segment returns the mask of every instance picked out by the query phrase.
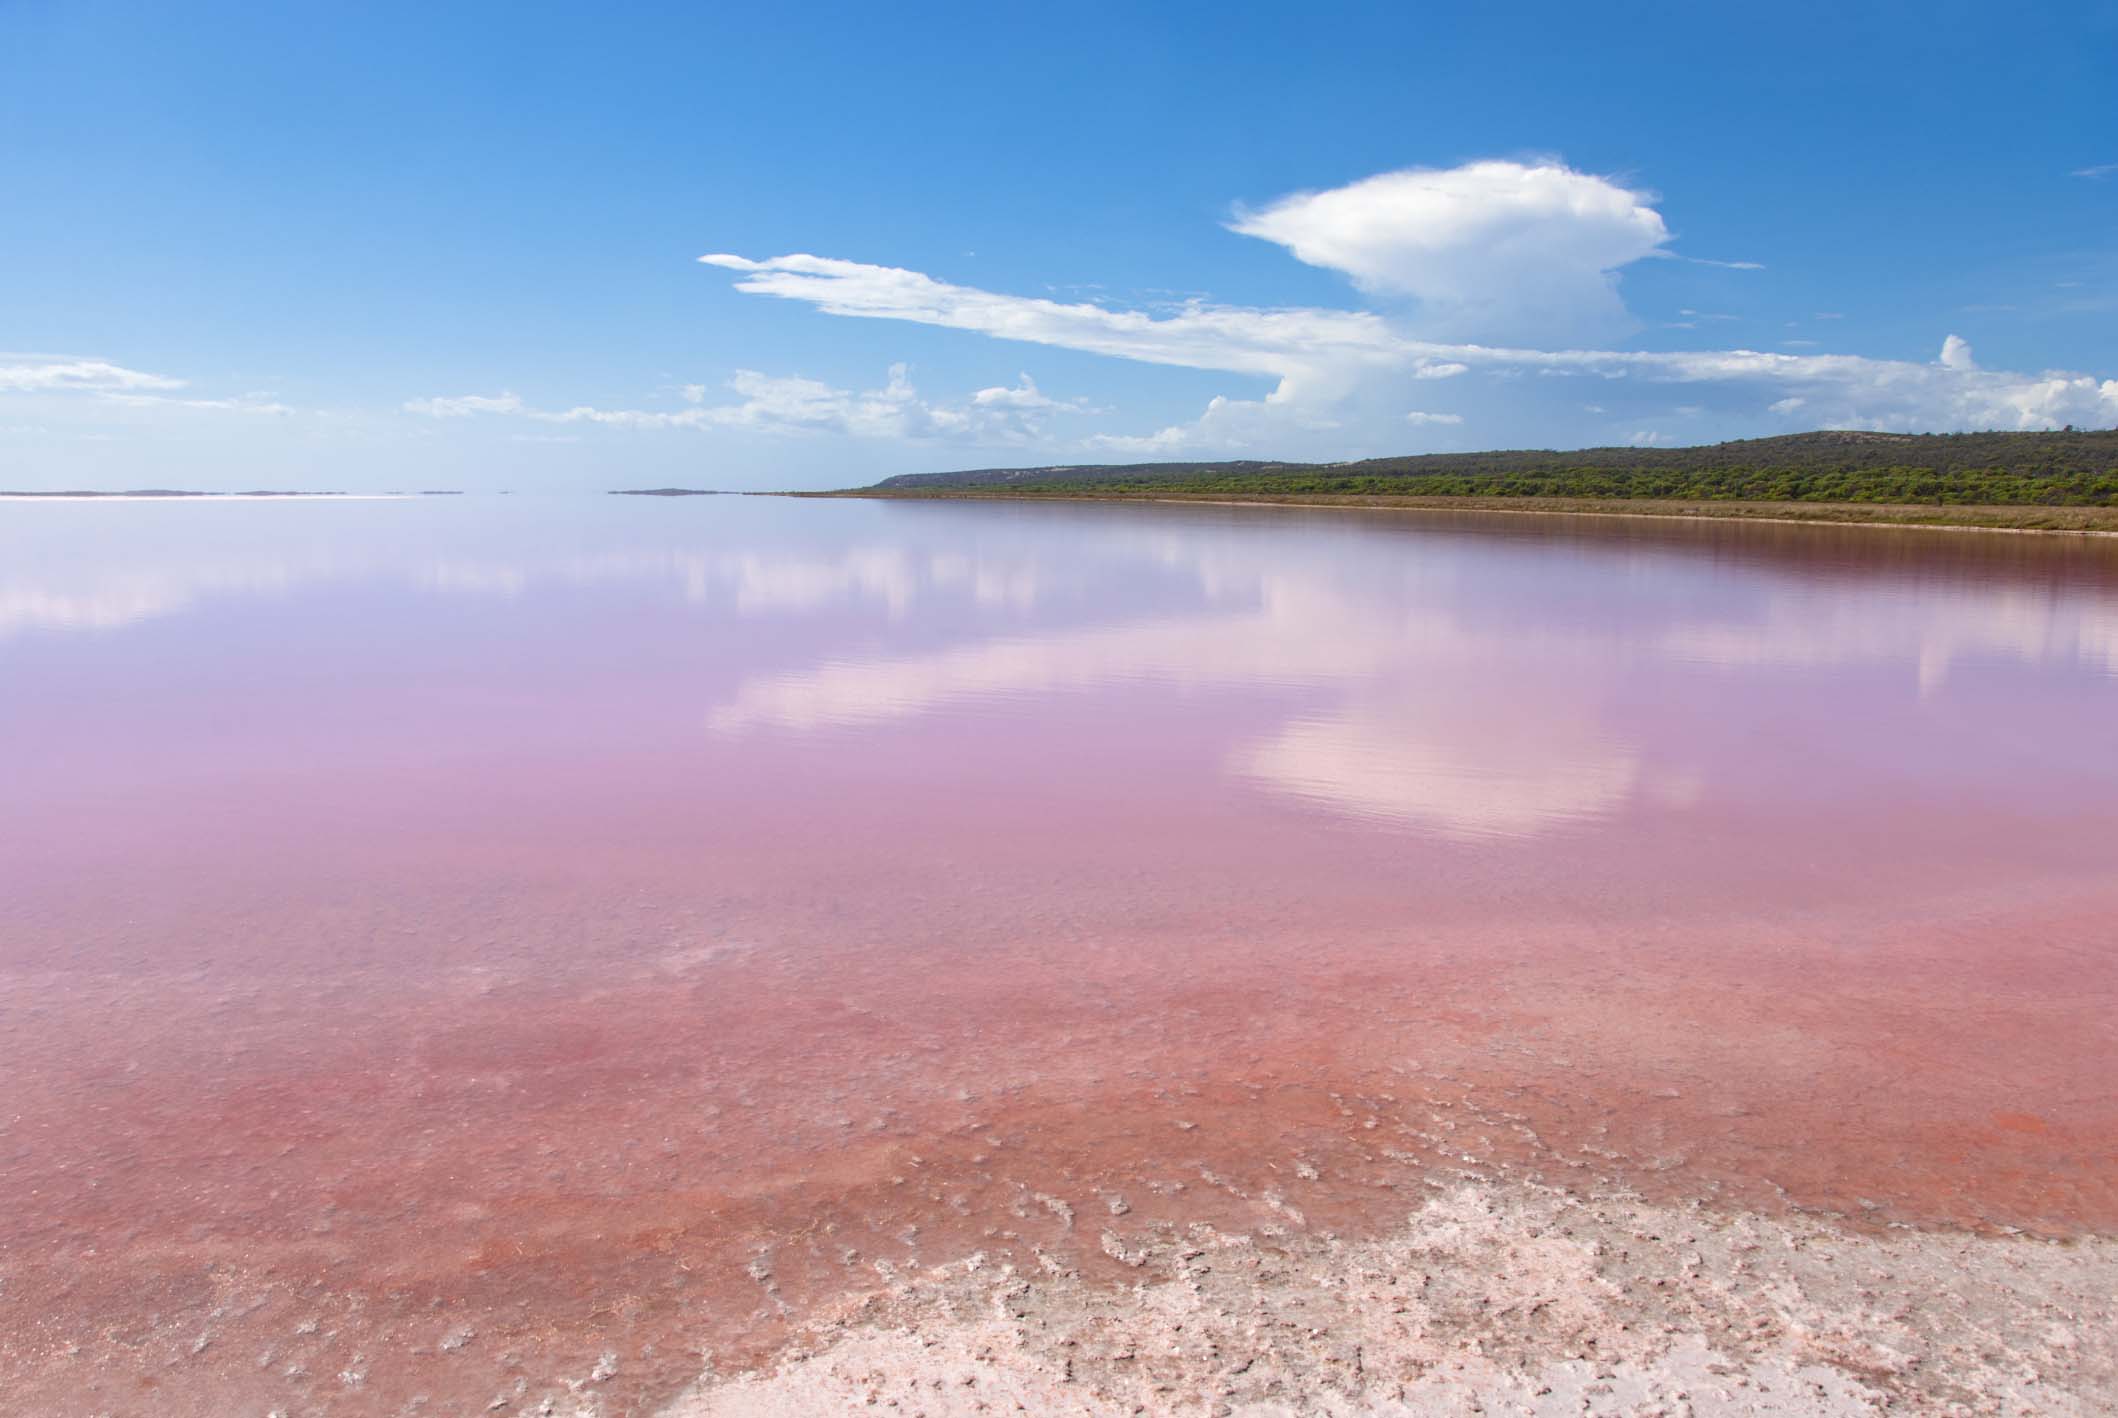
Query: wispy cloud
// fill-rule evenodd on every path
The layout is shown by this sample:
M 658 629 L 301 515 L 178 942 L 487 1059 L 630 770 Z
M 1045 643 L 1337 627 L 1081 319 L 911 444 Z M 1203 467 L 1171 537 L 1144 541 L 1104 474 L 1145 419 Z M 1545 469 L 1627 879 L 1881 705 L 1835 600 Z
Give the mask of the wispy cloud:
M 706 263 L 739 273 L 738 290 L 812 305 L 826 313 L 864 319 L 895 319 L 1146 362 L 1277 378 L 1277 386 L 1261 400 L 1215 397 L 1197 421 L 1145 434 L 1105 434 L 1089 440 L 1090 447 L 1143 454 L 1266 446 L 1293 428 L 1331 426 L 1337 407 L 1356 394 L 1384 398 L 1398 382 L 1430 370 L 1506 377 L 1531 372 L 1723 386 L 1761 413 L 1792 396 L 1820 423 L 1894 430 L 2050 427 L 2118 422 L 2118 381 L 2069 372 L 2025 374 L 1979 369 L 1958 360 L 1959 340 L 1945 359 L 1927 363 L 1839 355 L 1772 353 L 1747 349 L 1655 352 L 1586 348 L 1555 349 L 1442 342 L 1418 337 L 1374 312 L 1194 305 L 1167 316 L 1015 296 L 950 284 L 916 272 L 805 254 L 758 260 L 715 254 Z
M 51 355 L 0 355 L 0 394 L 60 397 L 51 407 L 71 406 L 76 412 L 95 407 L 281 416 L 296 412 L 269 392 L 249 392 L 228 397 L 174 392 L 190 389 L 189 380 L 129 368 L 104 359 Z
M 1148 364 L 1214 371 L 1265 384 L 1217 394 L 1194 419 L 1080 435 L 1067 418 L 1101 411 L 1047 395 L 1030 377 L 942 400 L 923 395 L 897 365 L 881 387 L 855 390 L 803 377 L 737 371 L 718 398 L 703 384 L 666 384 L 642 406 L 533 405 L 512 391 L 410 400 L 406 411 L 440 420 L 496 415 L 550 426 L 710 430 L 1071 447 L 1152 457 L 1197 452 L 1285 455 L 1295 441 L 1313 449 L 1361 447 L 1505 410 L 1545 416 L 1546 432 L 1578 426 L 1579 398 L 1537 394 L 1524 376 L 1589 376 L 1612 383 L 1598 399 L 1622 429 L 1665 417 L 1669 401 L 1650 392 L 1658 384 L 1699 386 L 1691 399 L 1724 417 L 1772 427 L 1788 421 L 1894 430 L 2030 428 L 2118 423 L 2118 381 L 2064 370 L 2023 373 L 1980 368 L 1955 334 L 1931 363 L 1820 353 L 1795 319 L 1781 349 L 1633 350 L 1608 337 L 1639 328 L 1620 298 L 1618 280 L 1630 263 L 1657 257 L 1734 270 L 1762 270 L 1762 262 L 1678 254 L 1652 193 L 1548 159 L 1397 171 L 1236 211 L 1229 229 L 1280 245 L 1301 262 L 1345 275 L 1370 308 L 1254 307 L 1193 296 L 1128 305 L 1096 292 L 1069 299 L 1015 294 L 956 283 L 925 272 L 803 252 L 764 257 L 711 252 L 698 260 L 733 276 L 734 289 L 849 319 L 899 321 Z M 1688 331 L 1739 317 L 1688 307 L 1668 328 Z M 1446 411 L 1419 388 L 1451 379 Z
M 525 407 L 520 397 L 510 391 L 494 396 L 472 395 L 409 400 L 403 406 L 404 411 L 439 419 L 459 418 L 482 414 L 513 414 L 523 412 Z
M 99 395 L 102 402 L 137 408 L 170 408 L 281 416 L 293 414 L 295 409 L 266 393 L 252 393 L 226 398 L 186 398 L 160 394 L 120 392 L 106 392 Z
M 2072 171 L 2070 175 L 2077 178 L 2093 180 L 2103 180 L 2118 174 L 2118 163 L 2106 163 L 2079 168 Z
M 1264 310 L 1189 302 L 1175 314 L 1159 315 L 1089 303 L 1014 296 L 947 283 L 915 271 L 797 253 L 761 260 L 717 253 L 698 258 L 705 264 L 739 273 L 738 291 L 813 304 L 825 313 L 843 317 L 907 321 L 1157 364 L 1285 378 L 1303 368 L 1339 370 L 1349 362 L 1389 368 L 1403 364 L 1416 346 L 1374 313 L 1309 309 Z
M 107 393 L 117 391 L 170 390 L 185 388 L 186 380 L 129 369 L 104 360 L 49 356 L 20 358 L 8 363 L 0 356 L 0 392 L 73 393 Z
M 1047 397 L 1025 372 L 1014 385 L 983 388 L 958 405 L 924 400 L 911 383 L 906 365 L 896 364 L 879 390 L 851 391 L 807 378 L 770 376 L 754 371 L 738 371 L 727 383 L 739 400 L 707 405 L 705 385 L 679 386 L 685 406 L 677 409 L 600 408 L 589 404 L 551 410 L 530 406 L 515 393 L 413 399 L 401 406 L 407 412 L 439 420 L 485 415 L 515 416 L 554 425 L 594 425 L 635 430 L 727 429 L 776 434 L 829 433 L 868 438 L 953 438 L 1000 443 L 1025 443 L 1044 432 L 1046 419 L 1053 414 L 1090 412 L 1083 404 Z

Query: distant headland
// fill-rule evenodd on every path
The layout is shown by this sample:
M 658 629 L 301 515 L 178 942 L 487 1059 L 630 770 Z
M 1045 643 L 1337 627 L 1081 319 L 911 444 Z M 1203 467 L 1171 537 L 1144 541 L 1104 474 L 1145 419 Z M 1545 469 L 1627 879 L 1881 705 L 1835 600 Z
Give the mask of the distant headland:
M 2118 532 L 2118 430 L 2068 430 L 2049 432 L 1904 434 L 1841 429 L 1675 448 L 1607 447 L 1576 450 L 1512 450 L 1414 455 L 1331 463 L 1250 460 L 994 468 L 895 476 L 865 488 L 813 495 L 903 498 L 1017 498 L 1244 502 L 1395 507 L 1440 507 L 1951 526 L 2022 530 Z

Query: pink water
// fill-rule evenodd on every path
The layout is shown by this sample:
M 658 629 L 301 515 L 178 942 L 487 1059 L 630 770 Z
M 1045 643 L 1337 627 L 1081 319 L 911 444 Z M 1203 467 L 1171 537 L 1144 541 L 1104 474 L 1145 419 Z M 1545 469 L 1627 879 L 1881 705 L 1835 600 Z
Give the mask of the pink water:
M 1094 1239 L 1109 1194 L 1149 1217 L 1289 1225 L 1273 1198 L 1296 1170 L 1321 1176 L 1299 1225 L 1353 1234 L 1403 1215 L 1432 1177 L 1508 1177 L 1878 1223 L 2118 1234 L 2118 543 L 2033 537 L 1485 515 L 690 499 L 458 499 L 375 503 L 33 505 L 0 511 L 0 1386 L 25 1413 L 476 1412 L 519 1380 L 589 1383 L 609 1413 L 648 1412 L 704 1369 L 749 1363 L 822 1305 L 972 1249 L 1118 1273 Z

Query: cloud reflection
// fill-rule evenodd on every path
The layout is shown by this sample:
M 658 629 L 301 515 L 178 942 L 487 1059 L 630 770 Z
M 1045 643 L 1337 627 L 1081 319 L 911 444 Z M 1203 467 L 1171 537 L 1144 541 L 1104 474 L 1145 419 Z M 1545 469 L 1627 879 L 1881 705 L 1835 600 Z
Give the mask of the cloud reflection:
M 352 541 L 325 549 L 202 542 L 140 547 L 130 554 L 0 560 L 0 639 L 25 632 L 105 632 L 195 611 L 217 598 L 278 598 L 349 582 L 396 583 L 438 595 L 517 599 L 536 589 L 618 584 L 674 586 L 687 604 L 726 607 L 743 616 L 801 615 L 846 602 L 877 605 L 893 620 L 903 620 L 925 599 L 951 599 L 987 608 L 1028 612 L 1055 578 L 1043 565 L 954 552 L 917 553 L 890 546 L 855 547 L 829 556 L 766 550 L 690 552 L 648 548 L 508 557 L 480 556 L 459 551 L 423 555 L 418 548 Z
M 1410 616 L 1388 600 L 1367 601 L 1338 592 L 1326 577 L 1251 570 L 1253 608 L 1160 618 L 1106 628 L 1004 638 L 923 655 L 870 656 L 749 680 L 707 719 L 715 733 L 864 728 L 972 704 L 992 705 L 1127 683 L 1250 689 L 1303 702 L 1337 698 L 1336 707 L 1291 718 L 1278 732 L 1232 749 L 1228 770 L 1269 790 L 1357 817 L 1389 819 L 1462 837 L 1522 836 L 1614 813 L 1631 797 L 1642 775 L 1637 751 L 1581 717 L 1595 699 L 1596 662 L 1576 648 L 1517 646 L 1531 652 L 1509 660 L 1505 706 L 1492 703 L 1491 644 L 1438 610 Z M 1221 564 L 1203 569 L 1203 579 L 1226 593 L 1242 584 Z
M 1627 686 L 1660 668 L 1705 666 L 1733 679 L 1778 677 L 1844 665 L 1926 695 L 1942 694 L 1965 665 L 2004 662 L 2118 678 L 2118 600 L 2103 582 L 2066 580 L 2040 562 L 2008 577 L 1939 575 L 1923 565 L 1862 578 L 1763 571 L 1657 545 L 1606 557 L 1531 538 L 1408 534 L 1394 524 L 1241 522 L 1143 515 L 1055 520 L 980 513 L 896 518 L 889 526 L 805 507 L 714 523 L 623 520 L 590 537 L 564 521 L 385 520 L 241 518 L 233 507 L 169 540 L 167 520 L 96 521 L 93 537 L 0 534 L 0 639 L 27 631 L 103 632 L 181 613 L 209 615 L 212 601 L 345 593 L 486 598 L 502 616 L 541 616 L 534 598 L 611 588 L 609 615 L 641 617 L 681 655 L 749 655 L 761 643 L 786 664 L 777 635 L 696 636 L 713 617 L 799 624 L 807 655 L 794 669 L 746 674 L 755 661 L 699 665 L 717 687 L 704 715 L 715 735 L 879 728 L 945 712 L 1017 713 L 1060 695 L 1105 695 L 1115 707 L 1130 686 L 1187 698 L 1203 741 L 1221 743 L 1230 775 L 1289 802 L 1465 839 L 1517 837 L 1595 824 L 1645 799 L 1677 803 L 1701 781 Z
M 1633 796 L 1643 777 L 1639 753 L 1566 716 L 1537 713 L 1496 716 L 1487 709 L 1410 695 L 1400 700 L 1364 702 L 1326 715 L 1293 720 L 1278 734 L 1238 750 L 1230 767 L 1272 789 L 1358 817 L 1413 822 L 1459 838 L 1525 837 L 1569 824 L 1589 822 L 1616 812 Z
M 1259 613 L 1173 617 L 1104 629 L 999 638 L 938 653 L 832 661 L 811 670 L 748 679 L 731 701 L 710 713 L 709 726 L 723 734 L 764 727 L 798 729 L 863 726 L 922 715 L 954 703 L 1026 697 L 1138 679 L 1176 685 L 1240 682 L 1283 686 L 1338 679 L 1378 665 L 1386 647 L 1351 634 L 1301 635 L 1305 622 L 1281 604 Z
M 926 652 L 838 655 L 797 671 L 751 676 L 706 716 L 713 733 L 866 729 L 948 711 L 1009 711 L 1059 695 L 1133 684 L 1215 689 L 1199 720 L 1209 734 L 1217 711 L 1231 724 L 1227 771 L 1269 792 L 1348 816 L 1391 821 L 1462 839 L 1516 838 L 1596 823 L 1644 799 L 1680 808 L 1703 792 L 1703 780 L 1668 743 L 1643 743 L 1639 710 L 1609 710 L 1629 678 L 1655 665 L 1707 663 L 1738 674 L 1841 663 L 1900 667 L 1924 696 L 1939 688 L 1954 663 L 1993 656 L 2118 674 L 2118 602 L 2089 587 L 2057 596 L 2006 583 L 1786 582 L 1727 577 L 1699 559 L 1629 563 L 1630 587 L 1607 625 L 1567 627 L 1549 588 L 1510 602 L 1479 551 L 1400 544 L 1429 554 L 1340 560 L 1311 542 L 1207 535 L 1132 539 L 1131 553 L 1187 576 L 1199 608 L 1097 626 L 1010 634 Z M 1232 725 L 1254 720 L 1258 705 L 1284 717 L 1277 730 L 1250 738 Z M 1669 581 L 1641 595 L 1636 579 L 1644 574 Z M 1251 706 L 1233 714 L 1220 699 L 1231 694 Z
M 2003 657 L 2029 664 L 2075 664 L 2118 677 L 2118 603 L 2086 593 L 2061 596 L 1989 584 L 1963 588 L 1924 586 L 1915 594 L 1848 598 L 1838 588 L 1804 588 L 1774 593 L 1760 614 L 1746 619 L 1694 620 L 1670 628 L 1661 639 L 1661 648 L 1672 656 L 1728 669 L 1889 662 L 1911 665 L 1922 695 L 1938 690 L 1959 662 Z

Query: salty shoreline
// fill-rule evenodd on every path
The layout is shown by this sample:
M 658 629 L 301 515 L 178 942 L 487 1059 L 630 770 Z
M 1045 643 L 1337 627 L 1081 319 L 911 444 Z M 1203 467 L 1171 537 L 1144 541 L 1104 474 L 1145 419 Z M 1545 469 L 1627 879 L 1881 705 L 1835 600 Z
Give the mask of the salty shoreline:
M 2088 1415 L 2118 1404 L 2118 1244 L 2104 1238 L 2072 1243 L 1911 1231 L 1862 1233 L 1810 1217 L 1771 1218 L 1499 1182 L 1428 1182 L 1433 1196 L 1385 1234 L 1358 1242 L 1300 1232 L 1302 1193 L 1331 1184 L 1314 1172 L 1290 1177 L 1275 1221 L 1234 1232 L 1203 1224 L 1127 1228 L 1122 1213 L 1081 1219 L 1108 1256 L 1137 1273 L 1134 1284 L 1095 1284 L 1040 1250 L 1035 1268 L 989 1264 L 981 1252 L 923 1272 L 883 1273 L 883 1284 L 808 1325 L 771 1367 L 703 1384 L 660 1411 L 663 1418 L 772 1418 L 869 1407 L 946 1416 L 996 1412 L 1187 1415 L 1512 1413 L 1853 1415 L 1886 1411 Z
M 1638 972 L 1517 929 L 1408 958 L 1397 933 L 1364 947 L 1250 941 L 1214 929 L 1048 949 L 1013 927 L 975 947 L 898 945 L 879 959 L 820 906 L 798 937 L 773 941 L 745 927 L 696 944 L 666 943 L 639 885 L 606 898 L 518 894 L 478 909 L 477 927 L 526 945 L 500 970 L 469 940 L 450 958 L 309 977 L 259 962 L 240 1009 L 205 975 L 22 978 L 18 1115 L 3 1133 L 26 1147 L 1 1308 L 0 1374 L 50 1413 L 397 1412 L 421 1396 L 454 1410 L 686 1418 L 834 1411 L 876 1395 L 938 1416 L 1013 1393 L 1034 1412 L 1463 1412 L 1470 1399 L 1593 1402 L 1588 1412 L 1713 1412 L 1711 1389 L 1784 1396 L 1781 1412 L 1964 1411 L 1963 1395 L 2022 1397 L 1991 1412 L 2098 1412 L 2116 1395 L 2101 1296 L 2118 1292 L 2107 1133 L 2093 1099 L 2097 989 L 2058 980 L 2102 903 L 2015 920 L 1968 899 L 1946 914 L 1987 923 L 1957 951 L 1927 927 L 1918 954 L 1842 922 L 1723 942 L 1686 930 Z M 102 1045 L 126 1037 L 123 1105 L 99 1133 L 65 1143 Z M 354 922 L 351 939 L 399 940 L 401 923 L 463 920 L 437 900 Z M 1828 992 L 1778 984 L 1806 939 L 1842 955 Z M 575 943 L 623 901 L 644 929 L 579 961 Z M 2049 942 L 2048 957 L 1987 962 L 1990 938 Z M 256 920 L 265 939 L 305 939 L 311 925 Z M 1952 1081 L 1947 1059 L 1988 1061 Z M 157 1406 L 126 1406 L 147 1379 Z M 210 1137 L 183 1122 L 214 1110 Z
M 1177 490 L 1149 493 L 1047 493 L 1028 490 L 960 489 L 868 489 L 780 494 L 785 496 L 924 501 L 1148 503 L 1166 505 L 1259 506 L 1406 511 L 1496 512 L 1538 516 L 1596 516 L 1681 521 L 1732 521 L 1758 524 L 1853 526 L 1921 530 L 2038 533 L 2083 537 L 2118 537 L 2118 508 L 1925 507 L 1830 503 L 1681 502 L 1644 499 L 1619 503 L 1612 500 L 1338 495 L 1187 493 Z

